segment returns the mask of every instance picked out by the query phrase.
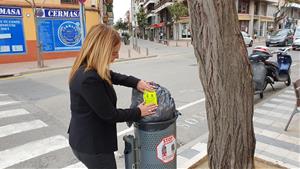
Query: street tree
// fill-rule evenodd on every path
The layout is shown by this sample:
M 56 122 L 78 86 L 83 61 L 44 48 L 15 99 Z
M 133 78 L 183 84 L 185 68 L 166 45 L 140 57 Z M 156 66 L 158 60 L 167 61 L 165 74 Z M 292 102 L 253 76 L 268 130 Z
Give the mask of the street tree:
M 192 42 L 199 69 L 199 74 L 205 95 L 206 101 L 206 107 L 209 135 L 207 148 L 209 168 L 214 169 L 254 169 L 255 138 L 253 124 L 253 95 L 254 91 L 253 87 L 251 66 L 247 58 L 247 50 L 240 32 L 238 17 L 235 4 L 235 0 L 188 0 L 189 11 L 191 20 Z
M 145 34 L 145 29 L 148 25 L 147 18 L 147 14 L 145 12 L 143 7 L 141 7 L 140 9 L 139 7 L 139 12 L 135 15 L 137 15 L 137 21 L 139 29 L 140 30 L 141 30 L 143 38 Z
M 124 22 L 121 17 L 116 23 L 114 26 L 115 29 L 118 30 L 125 31 L 123 30 L 128 30 L 128 22 Z
M 37 64 L 39 68 L 43 68 L 44 66 L 44 61 L 42 53 L 42 45 L 39 38 L 37 21 L 38 11 L 38 10 L 35 0 L 24 0 L 31 6 L 32 10 L 34 19 L 35 29 L 36 36 L 37 50 Z M 42 5 L 44 4 L 46 0 L 43 0 Z
M 184 3 L 175 2 L 173 5 L 168 7 L 168 9 L 172 17 L 172 19 L 174 23 L 178 22 L 179 19 L 180 21 L 180 17 L 188 16 L 188 7 L 183 4 Z M 177 29 L 175 25 L 176 30 L 177 38 L 179 37 L 179 32 L 178 27 Z
M 274 16 L 273 29 L 275 32 L 278 28 L 278 26 L 281 21 L 285 18 L 287 17 L 289 10 L 291 10 L 291 8 L 289 7 L 291 3 L 295 3 L 300 4 L 300 0 L 278 0 L 276 7 L 276 9 L 273 15 Z

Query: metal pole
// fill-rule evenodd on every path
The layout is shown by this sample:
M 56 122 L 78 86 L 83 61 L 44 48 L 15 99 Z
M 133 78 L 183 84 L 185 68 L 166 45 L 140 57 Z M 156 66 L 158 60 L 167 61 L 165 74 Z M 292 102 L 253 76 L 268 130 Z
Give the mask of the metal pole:
M 80 26 L 81 30 L 81 38 L 82 46 L 85 38 L 85 18 L 84 14 L 85 12 L 84 5 L 83 3 L 79 3 L 80 5 L 80 22 L 81 28 Z
M 38 26 L 36 12 L 36 7 L 33 8 L 33 13 L 35 25 L 36 35 L 37 51 L 37 64 L 39 68 L 43 68 L 44 67 L 44 63 L 42 53 L 41 44 L 39 36 Z

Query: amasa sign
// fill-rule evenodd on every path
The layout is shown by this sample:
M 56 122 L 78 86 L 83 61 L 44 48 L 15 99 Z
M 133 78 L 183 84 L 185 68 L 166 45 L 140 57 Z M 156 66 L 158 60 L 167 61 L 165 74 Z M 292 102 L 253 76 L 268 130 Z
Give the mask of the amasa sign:
M 21 8 L 7 7 L 1 7 L 0 5 L 0 16 L 8 16 L 17 17 L 21 17 L 22 15 L 22 13 Z

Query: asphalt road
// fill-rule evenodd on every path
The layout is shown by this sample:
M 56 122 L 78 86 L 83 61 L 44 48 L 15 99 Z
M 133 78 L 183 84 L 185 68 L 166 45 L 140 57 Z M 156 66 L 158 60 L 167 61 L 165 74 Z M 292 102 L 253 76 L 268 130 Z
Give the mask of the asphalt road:
M 68 77 L 69 69 L 60 70 L 30 74 L 20 77 L 0 80 L 0 158 L 0 168 L 62 168 L 77 163 L 68 145 L 66 133 L 70 118 L 68 85 L 67 81 Z M 140 41 L 139 44 L 143 47 L 148 47 L 150 53 L 157 54 L 158 57 L 140 60 L 121 62 L 116 63 L 112 65 L 112 69 L 117 72 L 135 76 L 149 81 L 153 81 L 169 89 L 176 103 L 176 106 L 182 114 L 177 121 L 177 142 L 180 147 L 199 137 L 206 139 L 207 131 L 206 115 L 204 103 L 204 95 L 197 71 L 198 71 L 195 57 L 194 57 L 192 48 L 182 48 L 168 47 L 157 44 L 150 43 L 146 41 Z M 127 127 L 125 123 L 120 123 L 118 126 L 119 150 L 116 154 L 119 169 L 124 167 L 123 148 L 123 144 L 122 137 L 126 134 L 131 134 L 132 130 Z M 120 86 L 115 86 L 118 97 L 118 107 L 123 108 L 130 107 L 131 89 Z M 270 97 L 276 92 L 286 87 L 282 82 L 275 85 L 276 91 L 271 90 L 269 86 L 265 93 L 265 98 Z M 290 51 L 296 65 L 300 60 L 300 51 Z M 258 96 L 254 96 L 256 104 L 262 101 Z M 293 71 L 299 71 L 298 66 L 294 66 Z M 9 155 L 16 152 L 15 157 Z M 251 51 L 252 47 L 247 49 Z

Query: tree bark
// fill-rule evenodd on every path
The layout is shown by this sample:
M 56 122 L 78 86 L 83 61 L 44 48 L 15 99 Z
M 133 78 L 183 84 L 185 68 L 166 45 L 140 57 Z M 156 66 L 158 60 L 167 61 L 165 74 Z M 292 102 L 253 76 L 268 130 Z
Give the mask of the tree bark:
M 199 74 L 206 98 L 206 106 L 209 134 L 208 145 L 207 150 L 208 154 L 209 166 L 212 169 L 250 169 L 254 168 L 255 138 L 252 119 L 253 117 L 253 95 L 254 91 L 253 87 L 251 66 L 247 58 L 247 50 L 240 32 L 236 8 L 234 0 L 188 0 L 188 3 L 191 20 L 192 41 L 199 68 Z

